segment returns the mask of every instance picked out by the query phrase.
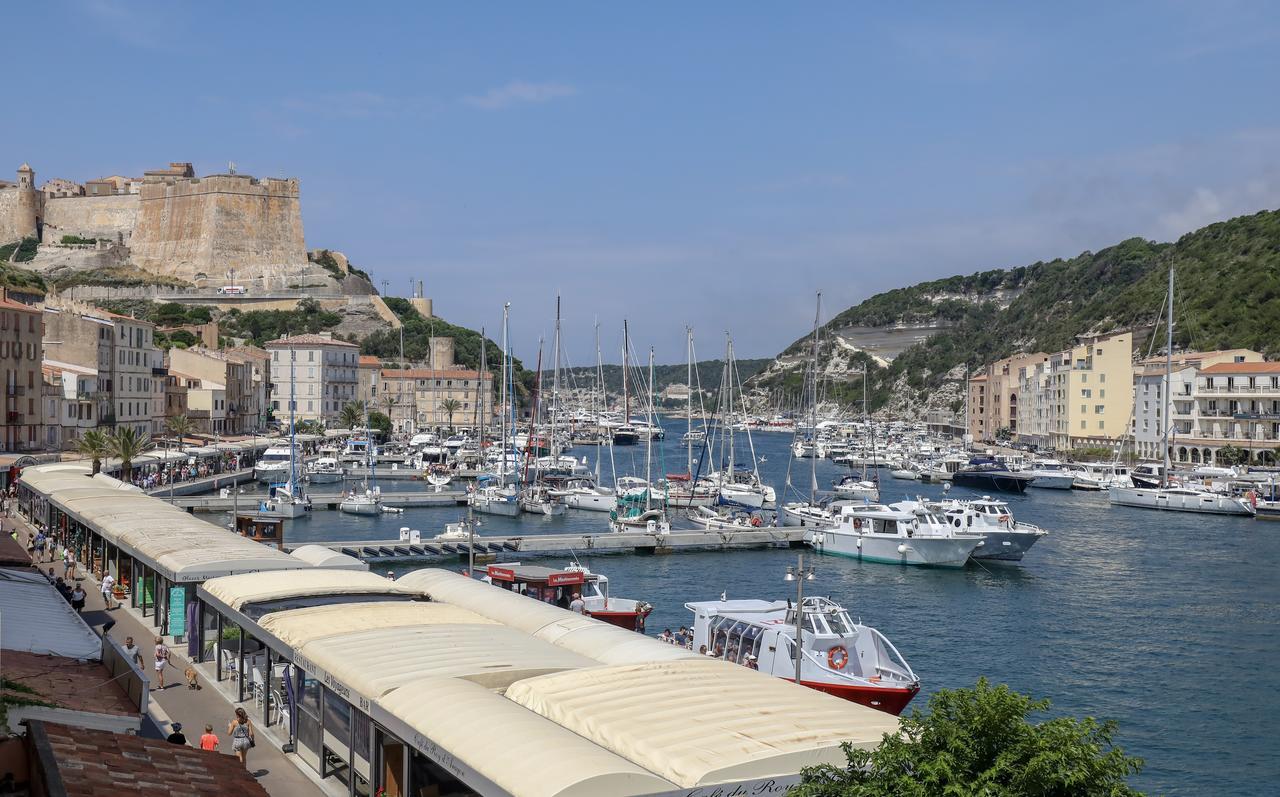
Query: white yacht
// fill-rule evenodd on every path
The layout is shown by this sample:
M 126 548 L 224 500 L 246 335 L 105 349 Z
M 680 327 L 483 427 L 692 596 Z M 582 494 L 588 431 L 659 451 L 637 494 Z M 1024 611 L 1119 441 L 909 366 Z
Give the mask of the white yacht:
M 272 447 L 266 449 L 254 467 L 254 476 L 257 481 L 265 483 L 283 483 L 289 481 L 291 457 L 291 450 L 289 446 Z
M 896 564 L 944 567 L 964 567 L 972 553 L 984 539 L 983 535 L 958 531 L 940 520 L 926 518 L 926 523 L 915 513 L 891 508 L 877 503 L 863 506 L 843 505 L 833 527 L 808 532 L 807 541 L 817 551 L 869 561 Z
M 1069 490 L 1073 488 L 1076 472 L 1059 461 L 1052 459 L 1038 459 L 1031 462 L 1029 467 L 1022 471 L 1035 478 L 1028 486 L 1045 489 L 1060 489 Z
M 376 515 L 381 514 L 382 510 L 380 495 L 372 490 L 366 489 L 362 492 L 353 490 L 345 494 L 339 505 L 339 510 L 347 514 L 362 515 Z
M 521 511 L 519 493 L 514 487 L 498 485 L 491 480 L 478 480 L 477 484 L 468 496 L 468 502 L 475 511 L 485 513 L 513 517 L 519 515 Z
M 1086 463 L 1077 473 L 1073 481 L 1074 489 L 1091 490 L 1106 490 L 1115 487 L 1127 488 L 1132 486 L 1127 466 L 1114 463 Z
M 321 457 L 305 466 L 305 476 L 310 483 L 316 484 L 340 482 L 343 478 L 343 470 L 336 458 L 330 457 Z
M 528 513 L 549 516 L 560 516 L 564 514 L 566 507 L 565 502 L 544 484 L 536 483 L 525 487 L 520 494 L 518 503 L 521 510 Z
M 616 505 L 616 492 L 611 488 L 598 486 L 592 478 L 582 476 L 567 479 L 552 489 L 552 495 L 560 497 L 568 508 L 590 511 L 605 512 L 612 511 Z
M 839 497 L 845 499 L 864 499 L 874 502 L 879 500 L 879 488 L 875 482 L 867 479 L 861 479 L 853 475 L 849 475 L 833 482 L 833 491 Z
M 985 535 L 985 539 L 972 554 L 973 559 L 1008 561 L 1020 561 L 1028 550 L 1048 532 L 1031 524 L 1015 521 L 1007 502 L 984 496 L 980 499 L 967 501 L 947 500 L 931 503 L 908 501 L 896 503 L 890 506 L 922 516 L 934 514 L 957 530 Z
M 1162 488 L 1117 487 L 1110 488 L 1109 497 L 1112 504 L 1125 506 L 1164 510 L 1234 515 L 1255 515 L 1255 508 L 1249 499 L 1181 486 L 1170 486 Z

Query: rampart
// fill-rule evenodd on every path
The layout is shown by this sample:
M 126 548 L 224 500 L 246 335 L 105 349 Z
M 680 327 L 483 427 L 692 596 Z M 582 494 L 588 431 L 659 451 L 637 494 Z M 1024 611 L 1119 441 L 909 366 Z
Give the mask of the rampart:
M 145 183 L 139 196 L 139 212 L 129 245 L 135 266 L 195 282 L 201 276 L 221 280 L 231 271 L 245 275 L 276 277 L 298 274 L 308 270 L 299 199 L 299 187 L 296 179 L 257 179 L 239 175 L 215 175 L 202 178 L 165 180 Z
M 139 209 L 139 195 L 119 195 L 51 198 L 45 200 L 43 241 L 57 243 L 65 235 L 74 235 L 83 238 L 107 239 L 111 243 L 121 242 L 128 245 L 136 223 Z
M 28 234 L 27 230 L 18 230 L 18 220 L 19 188 L 0 188 L 0 244 L 16 241 Z

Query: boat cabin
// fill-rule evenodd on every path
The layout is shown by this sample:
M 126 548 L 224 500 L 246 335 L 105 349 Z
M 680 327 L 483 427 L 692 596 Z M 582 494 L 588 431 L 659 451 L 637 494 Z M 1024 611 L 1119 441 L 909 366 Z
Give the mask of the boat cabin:
M 489 580 L 496 586 L 551 604 L 567 607 L 574 592 L 586 594 L 589 590 L 607 596 L 607 577 L 602 576 L 574 568 L 556 569 L 540 566 L 505 563 L 488 565 L 485 572 Z
M 235 527 L 236 533 L 245 538 L 283 550 L 284 524 L 284 517 L 264 517 L 258 514 L 236 514 L 235 519 Z

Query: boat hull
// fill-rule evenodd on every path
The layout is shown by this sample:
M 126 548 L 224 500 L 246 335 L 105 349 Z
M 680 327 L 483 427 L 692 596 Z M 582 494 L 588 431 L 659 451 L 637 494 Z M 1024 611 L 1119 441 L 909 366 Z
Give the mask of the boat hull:
M 347 514 L 371 516 L 381 514 L 381 509 L 378 504 L 359 502 L 352 502 L 344 501 L 339 504 L 339 510 Z
M 610 512 L 616 507 L 617 499 L 613 493 L 604 494 L 589 492 L 568 492 L 562 497 L 565 505 L 573 509 L 600 512 Z
M 953 475 L 952 481 L 956 485 L 986 491 L 993 491 L 1020 493 L 1025 491 L 1032 479 L 1005 473 L 971 473 L 963 471 L 959 471 Z
M 801 685 L 896 716 L 900 714 L 919 692 L 919 686 L 905 687 L 884 687 L 838 684 L 810 681 L 801 679 Z
M 317 484 L 321 484 L 336 483 L 342 481 L 343 477 L 343 473 L 333 472 L 322 472 L 320 473 L 308 473 L 307 478 L 310 483 Z
M 254 469 L 254 477 L 258 482 L 267 483 L 271 483 L 284 481 L 288 479 L 289 471 L 286 462 L 286 466 L 282 468 L 276 467 L 268 467 L 256 466 Z
M 1167 491 L 1138 488 L 1112 487 L 1109 492 L 1111 504 L 1160 510 L 1232 515 L 1254 515 L 1254 510 L 1247 500 L 1209 493 L 1171 493 Z
M 1074 484 L 1075 478 L 1072 474 L 1048 474 L 1036 473 L 1034 481 L 1028 486 L 1043 489 L 1052 489 L 1071 490 Z
M 997 561 L 1021 561 L 1029 549 L 1044 535 L 1030 532 L 1002 531 L 983 528 L 976 531 L 986 537 L 970 555 L 974 560 Z
M 810 536 L 809 544 L 819 552 L 858 559 L 863 561 L 916 566 L 961 568 L 965 565 L 981 540 L 980 536 L 951 538 L 943 537 L 923 537 L 907 538 L 827 530 L 816 531 Z
M 472 501 L 472 507 L 475 511 L 483 513 L 511 517 L 518 516 L 521 512 L 521 508 L 519 502 L 514 500 L 510 501 L 496 500 L 477 499 Z
M 780 510 L 782 525 L 793 527 L 822 528 L 830 528 L 834 526 L 834 522 L 828 513 L 817 514 L 809 507 L 798 508 L 784 505 Z

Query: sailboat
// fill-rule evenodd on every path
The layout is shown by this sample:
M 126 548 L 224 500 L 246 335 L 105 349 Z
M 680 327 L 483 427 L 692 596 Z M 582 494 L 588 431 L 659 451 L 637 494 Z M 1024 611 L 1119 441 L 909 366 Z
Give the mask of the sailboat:
M 288 468 L 288 482 L 272 485 L 272 497 L 267 503 L 268 511 L 274 512 L 291 519 L 302 516 L 312 508 L 310 500 L 306 497 L 298 467 L 298 445 L 296 439 L 295 408 L 295 351 L 290 347 L 290 395 L 289 399 L 290 415 L 289 422 L 290 438 Z
M 661 496 L 655 505 L 652 473 L 653 435 L 646 435 L 645 475 L 641 487 L 633 489 L 624 489 L 622 480 L 618 480 L 617 496 L 615 508 L 611 513 L 611 530 L 618 532 L 642 528 L 648 532 L 664 534 L 671 531 L 665 508 L 665 495 Z M 652 393 L 654 364 L 654 352 L 650 347 L 649 356 L 649 374 L 647 396 L 647 422 L 653 426 L 653 412 L 654 406 Z M 624 340 L 627 328 L 624 321 Z M 629 342 L 624 345 L 629 349 Z
M 557 297 L 555 333 L 553 343 L 554 348 L 553 385 L 547 440 L 549 447 L 549 457 L 535 459 L 533 441 L 537 434 L 539 420 L 542 410 L 542 360 L 541 343 L 539 349 L 529 435 L 526 445 L 525 472 L 527 476 L 530 460 L 534 463 L 533 477 L 520 493 L 519 504 L 522 511 L 545 516 L 559 516 L 564 514 L 566 506 L 563 500 L 552 491 L 544 477 L 543 464 L 553 466 L 558 463 L 560 452 L 557 427 L 559 400 L 560 297 Z
M 808 459 L 810 464 L 810 487 L 808 500 L 784 503 L 780 513 L 783 526 L 829 526 L 835 524 L 830 509 L 818 503 L 816 465 L 819 456 L 817 436 L 818 371 L 821 298 L 820 291 L 817 296 L 810 364 L 805 377 L 805 400 L 809 405 L 809 421 L 807 431 L 801 432 L 801 426 L 797 425 L 796 437 L 792 446 L 792 461 L 799 458 Z M 787 490 L 794 490 L 791 479 L 791 470 L 789 462 L 786 483 Z
M 1168 284 L 1166 372 L 1163 389 L 1164 406 L 1162 416 L 1164 426 L 1162 440 L 1164 458 L 1159 487 L 1112 486 L 1109 490 L 1109 500 L 1114 505 L 1173 511 L 1252 516 L 1256 513 L 1252 502 L 1246 499 L 1207 491 L 1188 486 L 1179 486 L 1171 483 L 1170 436 L 1172 430 L 1171 407 L 1172 378 L 1174 270 L 1171 264 L 1169 271 Z
M 594 478 L 579 475 L 570 478 L 556 491 L 569 508 L 600 512 L 611 512 L 616 506 L 616 489 L 601 485 L 601 467 L 604 445 L 597 453 Z M 592 392 L 592 415 L 598 418 L 602 409 L 597 403 L 603 392 L 603 369 L 599 341 L 599 326 L 597 322 L 595 329 L 597 363 L 596 367 L 597 389 Z M 616 483 L 616 468 L 612 446 L 608 446 L 612 477 Z
M 503 353 L 503 372 L 500 402 L 501 411 L 500 442 L 500 458 L 493 474 L 486 473 L 479 476 L 474 487 L 467 497 L 469 505 L 474 511 L 512 517 L 520 515 L 519 490 L 507 482 L 517 474 L 514 449 L 508 450 L 511 441 L 509 432 L 514 431 L 514 401 L 513 368 L 511 362 L 509 342 L 509 313 L 510 303 L 505 303 L 503 313 L 502 349 Z
M 749 426 L 745 428 L 751 460 L 750 468 L 739 467 L 735 461 L 736 453 L 735 447 L 733 393 L 736 386 L 741 394 L 741 386 L 738 380 L 731 336 L 726 335 L 726 357 L 721 388 L 721 420 L 718 425 L 719 453 L 723 458 L 721 470 L 711 474 L 708 479 L 718 491 L 720 503 L 745 508 L 751 510 L 776 508 L 776 493 L 773 487 L 762 483 L 759 475 L 758 462 Z
M 342 498 L 339 504 L 339 510 L 347 514 L 364 515 L 379 515 L 383 510 L 380 495 L 374 483 L 373 444 L 373 436 L 368 417 L 368 408 L 366 403 L 364 425 L 368 434 L 369 439 L 366 451 L 367 475 L 363 492 L 357 492 L 354 488 Z

